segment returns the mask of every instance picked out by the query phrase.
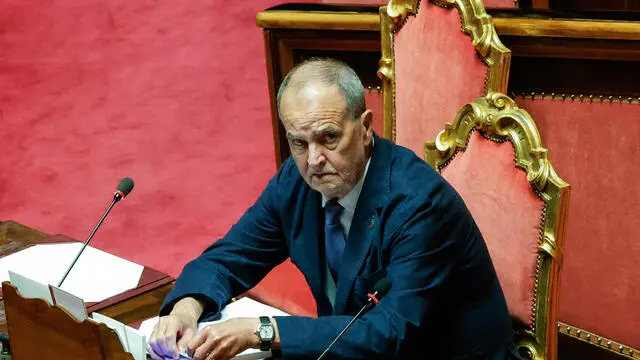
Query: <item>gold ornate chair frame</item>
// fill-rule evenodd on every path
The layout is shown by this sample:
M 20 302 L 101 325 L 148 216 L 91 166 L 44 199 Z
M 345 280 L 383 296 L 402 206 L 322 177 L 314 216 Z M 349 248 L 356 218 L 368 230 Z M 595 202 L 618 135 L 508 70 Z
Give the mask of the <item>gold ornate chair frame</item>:
M 502 44 L 493 25 L 491 18 L 486 12 L 482 0 L 430 0 L 434 4 L 443 8 L 451 9 L 455 7 L 458 11 L 462 22 L 462 32 L 469 35 L 480 59 L 488 66 L 488 70 L 485 81 L 485 92 L 498 92 L 507 93 L 508 78 L 511 58 L 511 51 Z M 381 37 L 382 57 L 379 63 L 378 75 L 383 82 L 384 137 L 395 142 L 396 126 L 395 91 L 394 36 L 405 24 L 408 16 L 417 16 L 421 0 L 390 0 L 388 5 L 380 8 L 381 20 Z
M 559 285 L 559 272 L 562 262 L 562 251 L 566 213 L 569 200 L 570 186 L 557 175 L 548 158 L 548 150 L 542 147 L 539 133 L 533 121 L 527 112 L 518 108 L 514 101 L 505 95 L 498 93 L 489 93 L 488 95 L 464 106 L 458 113 L 453 123 L 447 123 L 446 128 L 438 134 L 436 141 L 425 143 L 425 158 L 430 165 L 439 172 L 452 161 L 458 152 L 466 149 L 471 132 L 478 131 L 487 139 L 498 142 L 510 141 L 515 150 L 515 166 L 525 171 L 527 179 L 536 195 L 544 202 L 534 284 L 534 301 L 531 305 L 532 326 L 516 329 L 516 346 L 527 359 L 555 359 L 557 350 L 557 335 L 556 316 Z

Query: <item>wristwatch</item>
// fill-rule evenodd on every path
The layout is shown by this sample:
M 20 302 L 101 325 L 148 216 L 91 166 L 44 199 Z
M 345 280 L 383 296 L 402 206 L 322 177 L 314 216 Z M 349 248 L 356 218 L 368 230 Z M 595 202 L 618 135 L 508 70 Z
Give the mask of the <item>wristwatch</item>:
M 260 351 L 266 351 L 271 350 L 272 345 L 275 335 L 274 327 L 270 320 L 268 316 L 263 316 L 259 317 L 260 323 L 258 327 L 255 332 L 258 336 L 260 340 Z

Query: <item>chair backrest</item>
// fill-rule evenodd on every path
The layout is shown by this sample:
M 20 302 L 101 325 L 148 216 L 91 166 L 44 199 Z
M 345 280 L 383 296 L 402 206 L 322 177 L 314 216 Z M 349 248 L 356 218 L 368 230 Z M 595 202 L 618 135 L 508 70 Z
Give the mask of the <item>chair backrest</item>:
M 458 109 L 461 104 L 468 103 L 490 91 L 507 93 L 507 89 L 511 52 L 500 42 L 490 16 L 486 12 L 481 0 L 391 0 L 386 7 L 381 8 L 381 36 L 382 56 L 378 73 L 383 81 L 384 111 L 384 136 L 421 154 L 424 139 L 433 139 L 446 122 Z
M 486 8 L 495 9 L 514 9 L 519 8 L 520 2 L 519 0 L 484 0 L 484 4 Z
M 570 187 L 555 172 L 548 158 L 547 150 L 542 147 L 540 136 L 534 122 L 526 111 L 519 109 L 511 99 L 500 93 L 489 94 L 463 106 L 452 123 L 447 123 L 445 129 L 438 134 L 435 142 L 430 142 L 424 145 L 425 159 L 455 187 L 467 204 L 485 239 L 505 295 L 510 313 L 514 321 L 517 347 L 526 359 L 555 359 L 557 350 L 557 334 L 556 317 L 559 276 L 565 225 L 564 221 L 569 198 Z
M 560 332 L 618 355 L 640 357 L 640 279 L 638 275 L 640 212 L 640 189 L 637 185 L 640 169 L 637 162 L 640 155 L 640 98 L 604 96 L 584 94 L 540 93 L 528 94 L 515 97 L 516 103 L 534 117 L 555 167 L 569 183 L 573 185 L 566 232 L 565 260 L 563 266 L 558 319 Z

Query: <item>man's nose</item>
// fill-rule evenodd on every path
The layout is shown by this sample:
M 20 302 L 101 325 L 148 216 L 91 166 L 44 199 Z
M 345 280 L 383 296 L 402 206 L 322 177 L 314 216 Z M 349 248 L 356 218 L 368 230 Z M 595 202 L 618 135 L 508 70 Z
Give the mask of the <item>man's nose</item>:
M 308 165 L 313 168 L 313 167 L 317 167 L 323 165 L 323 164 L 326 160 L 325 156 L 324 156 L 322 147 L 315 145 L 311 144 L 310 146 L 309 144 L 308 159 Z

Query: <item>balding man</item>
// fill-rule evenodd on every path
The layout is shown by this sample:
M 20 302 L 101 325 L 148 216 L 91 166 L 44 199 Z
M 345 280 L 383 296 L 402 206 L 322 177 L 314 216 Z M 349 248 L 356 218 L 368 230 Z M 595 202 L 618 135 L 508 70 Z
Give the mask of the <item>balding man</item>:
M 328 359 L 505 359 L 518 358 L 513 350 L 511 324 L 504 297 L 483 239 L 463 201 L 449 184 L 412 152 L 376 136 L 372 129 L 372 111 L 366 109 L 363 86 L 354 71 L 342 62 L 328 59 L 313 59 L 299 65 L 286 76 L 278 94 L 278 110 L 287 135 L 292 155 L 282 166 L 255 203 L 221 240 L 214 243 L 199 257 L 187 264 L 161 309 L 161 318 L 150 339 L 148 350 L 154 359 L 176 358 L 179 350 L 186 351 L 197 359 L 229 359 L 248 348 L 276 349 L 284 359 L 314 359 L 325 349 L 364 304 L 368 294 L 380 279 L 387 278 L 393 283 L 391 289 L 375 308 L 359 319 L 332 349 Z M 196 322 L 213 317 L 234 297 L 253 287 L 274 267 L 284 261 L 289 256 L 305 276 L 317 303 L 318 318 L 293 316 L 234 319 L 216 324 L 196 333 Z

